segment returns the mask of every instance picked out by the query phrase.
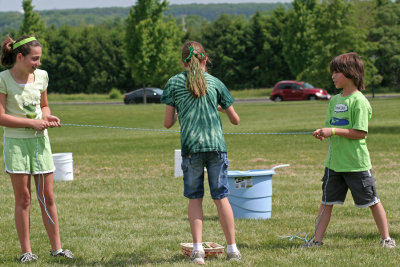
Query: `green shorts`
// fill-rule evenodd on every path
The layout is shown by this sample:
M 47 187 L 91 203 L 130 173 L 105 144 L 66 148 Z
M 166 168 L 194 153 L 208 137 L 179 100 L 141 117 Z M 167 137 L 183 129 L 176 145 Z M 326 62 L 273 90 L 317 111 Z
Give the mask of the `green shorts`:
M 6 172 L 12 174 L 41 174 L 54 172 L 55 169 L 53 161 L 50 143 L 48 135 L 43 137 L 31 138 L 14 138 L 4 137 L 4 147 L 3 156 Z

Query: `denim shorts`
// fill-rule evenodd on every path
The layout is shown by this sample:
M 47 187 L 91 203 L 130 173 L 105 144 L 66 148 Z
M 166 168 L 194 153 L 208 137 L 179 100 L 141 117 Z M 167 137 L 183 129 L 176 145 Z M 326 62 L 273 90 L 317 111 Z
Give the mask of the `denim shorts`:
M 207 169 L 210 191 L 212 199 L 223 199 L 229 194 L 228 185 L 228 167 L 229 163 L 227 158 L 227 154 L 224 152 L 210 151 L 212 152 L 203 152 L 195 153 L 182 157 L 182 164 L 184 187 L 184 196 L 190 199 L 194 199 L 203 198 L 204 194 L 204 166 Z
M 376 190 L 375 180 L 370 170 L 357 172 L 336 172 L 326 167 L 323 179 L 322 190 L 323 190 L 322 203 L 325 203 L 325 193 L 326 195 L 326 204 L 330 205 L 337 204 L 344 204 L 348 189 L 350 189 L 355 205 L 360 208 L 372 206 L 380 202 Z

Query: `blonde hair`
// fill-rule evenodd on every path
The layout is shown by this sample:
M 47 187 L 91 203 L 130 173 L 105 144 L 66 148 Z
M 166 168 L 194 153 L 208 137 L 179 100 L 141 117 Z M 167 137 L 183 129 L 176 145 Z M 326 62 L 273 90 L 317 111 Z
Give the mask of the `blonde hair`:
M 190 41 L 185 43 L 182 48 L 182 61 L 188 64 L 188 69 L 186 83 L 186 87 L 190 92 L 194 98 L 198 98 L 206 94 L 207 86 L 203 71 L 201 64 L 204 60 L 207 60 L 207 56 L 205 52 L 204 47 L 199 43 L 194 41 Z

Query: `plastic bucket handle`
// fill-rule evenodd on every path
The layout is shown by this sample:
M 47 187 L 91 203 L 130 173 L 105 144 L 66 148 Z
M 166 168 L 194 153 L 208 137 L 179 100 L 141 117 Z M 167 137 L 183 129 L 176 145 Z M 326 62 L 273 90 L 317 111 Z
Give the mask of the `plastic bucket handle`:
M 287 167 L 291 166 L 289 165 L 291 164 L 283 164 L 279 165 L 272 167 L 272 170 L 274 170 L 278 168 Z

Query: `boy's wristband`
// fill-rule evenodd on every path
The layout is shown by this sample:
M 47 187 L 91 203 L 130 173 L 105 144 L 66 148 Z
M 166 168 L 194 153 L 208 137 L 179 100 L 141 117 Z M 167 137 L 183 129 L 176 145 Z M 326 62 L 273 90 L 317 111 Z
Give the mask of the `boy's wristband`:
M 332 132 L 332 136 L 336 137 L 334 136 L 336 136 L 335 133 L 335 128 L 331 128 Z

